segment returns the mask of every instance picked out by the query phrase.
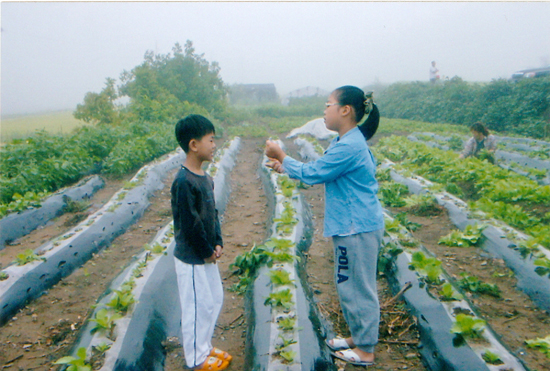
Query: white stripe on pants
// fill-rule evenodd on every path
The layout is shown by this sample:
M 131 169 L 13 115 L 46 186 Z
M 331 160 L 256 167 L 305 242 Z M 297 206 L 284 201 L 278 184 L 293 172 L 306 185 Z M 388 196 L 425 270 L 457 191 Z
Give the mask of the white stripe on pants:
M 201 365 L 207 358 L 212 348 L 211 340 L 214 332 L 216 322 L 223 304 L 223 288 L 219 271 L 217 264 L 191 265 L 174 258 L 179 292 L 182 315 L 181 319 L 183 348 L 187 365 L 191 368 Z

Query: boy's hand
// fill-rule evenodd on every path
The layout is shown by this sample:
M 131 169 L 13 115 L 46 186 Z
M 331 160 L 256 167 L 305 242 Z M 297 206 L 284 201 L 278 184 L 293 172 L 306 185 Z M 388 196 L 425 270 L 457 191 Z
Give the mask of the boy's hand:
M 205 261 L 205 263 L 209 263 L 214 264 L 216 263 L 216 251 L 209 257 L 204 259 Z
M 216 257 L 216 259 L 220 258 L 222 256 L 222 252 L 223 250 L 222 246 L 218 245 L 216 245 L 215 249 L 215 253 L 214 253 Z
M 286 155 L 285 153 L 277 143 L 273 141 L 267 139 L 266 144 L 265 153 L 267 157 L 275 159 L 282 163 Z

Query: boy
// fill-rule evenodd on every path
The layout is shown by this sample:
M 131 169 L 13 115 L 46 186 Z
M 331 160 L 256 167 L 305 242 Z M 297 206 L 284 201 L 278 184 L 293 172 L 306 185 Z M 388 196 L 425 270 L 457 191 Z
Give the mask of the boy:
M 176 123 L 175 135 L 179 144 L 187 155 L 185 162 L 174 180 L 171 190 L 171 205 L 173 216 L 176 245 L 174 254 L 182 314 L 182 332 L 184 353 L 188 367 L 197 370 L 223 370 L 227 367 L 232 357 L 227 353 L 213 347 L 211 341 L 217 319 L 223 303 L 223 289 L 216 261 L 222 254 L 223 245 L 220 225 L 215 204 L 212 178 L 202 170 L 203 162 L 212 160 L 216 146 L 213 139 L 215 131 L 213 124 L 201 115 L 190 115 Z

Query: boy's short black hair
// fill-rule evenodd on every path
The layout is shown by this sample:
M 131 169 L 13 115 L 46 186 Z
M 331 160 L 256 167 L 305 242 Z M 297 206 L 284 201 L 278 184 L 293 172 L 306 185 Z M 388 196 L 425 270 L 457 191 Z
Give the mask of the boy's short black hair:
M 179 144 L 186 154 L 189 149 L 189 142 L 193 139 L 199 140 L 207 134 L 215 134 L 215 129 L 213 124 L 206 118 L 200 115 L 192 114 L 177 122 L 175 129 L 176 138 Z

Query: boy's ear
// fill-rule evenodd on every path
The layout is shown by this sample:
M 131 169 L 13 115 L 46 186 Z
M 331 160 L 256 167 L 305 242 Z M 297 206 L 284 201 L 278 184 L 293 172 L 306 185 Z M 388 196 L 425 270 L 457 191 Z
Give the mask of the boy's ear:
M 195 139 L 191 139 L 189 142 L 189 150 L 194 151 L 198 150 L 197 149 L 197 143 Z

